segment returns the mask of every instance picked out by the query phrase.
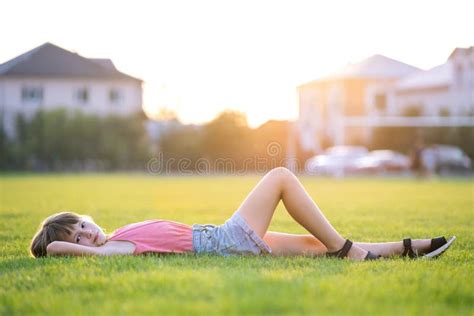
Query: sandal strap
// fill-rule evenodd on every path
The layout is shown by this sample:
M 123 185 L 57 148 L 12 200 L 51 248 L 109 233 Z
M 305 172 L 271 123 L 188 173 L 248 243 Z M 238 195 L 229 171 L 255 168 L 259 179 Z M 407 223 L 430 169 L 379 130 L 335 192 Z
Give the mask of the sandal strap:
M 339 258 L 343 258 L 346 257 L 353 244 L 349 239 L 347 239 L 338 256 Z
M 407 256 L 411 258 L 416 258 L 417 256 L 413 250 L 411 244 L 411 238 L 407 238 L 403 240 L 404 250 L 402 254 L 402 256 Z
M 429 253 L 439 248 L 447 243 L 447 241 L 444 236 L 440 237 L 439 237 L 431 239 L 431 244 L 430 249 L 426 252 Z
M 346 257 L 353 244 L 352 241 L 351 241 L 347 239 L 345 242 L 345 243 L 341 249 L 335 252 L 327 253 L 325 254 L 328 256 L 340 258 L 342 258 Z

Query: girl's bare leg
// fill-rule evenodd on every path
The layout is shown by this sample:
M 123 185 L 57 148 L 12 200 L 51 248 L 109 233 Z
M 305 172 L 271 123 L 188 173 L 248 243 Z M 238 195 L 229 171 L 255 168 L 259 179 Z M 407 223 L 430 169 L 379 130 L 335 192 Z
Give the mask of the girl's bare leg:
M 396 242 L 371 243 L 357 242 L 353 243 L 359 247 L 372 252 L 380 255 L 383 257 L 398 256 L 402 254 L 404 250 L 403 242 L 401 241 Z M 412 249 L 420 253 L 424 253 L 430 248 L 431 244 L 431 239 L 412 239 Z
M 327 250 L 323 243 L 313 236 L 309 234 L 299 235 L 268 231 L 262 239 L 269 245 L 272 250 L 272 255 L 279 256 L 305 255 L 316 256 L 321 256 L 325 254 Z M 367 243 L 354 242 L 354 244 L 364 249 L 380 255 L 383 257 L 398 256 L 402 254 L 404 249 L 401 241 L 397 242 Z M 428 249 L 430 245 L 430 239 L 420 239 L 418 240 L 412 240 L 412 248 L 422 253 Z
M 269 245 L 272 250 L 272 255 L 279 256 L 294 256 L 298 255 L 321 256 L 327 252 L 327 248 L 323 243 L 313 236 L 309 234 L 301 235 L 292 234 L 268 231 L 262 239 Z
M 279 167 L 274 169 L 265 175 L 240 206 L 238 210 L 240 214 L 259 236 L 263 238 L 268 229 L 275 210 L 280 200 L 282 200 L 288 212 L 295 220 L 312 234 L 316 238 L 324 244 L 329 252 L 337 251 L 343 246 L 345 241 L 327 220 L 319 208 L 307 193 L 297 178 L 288 169 Z M 353 259 L 362 259 L 367 255 L 367 251 L 354 244 L 347 256 Z

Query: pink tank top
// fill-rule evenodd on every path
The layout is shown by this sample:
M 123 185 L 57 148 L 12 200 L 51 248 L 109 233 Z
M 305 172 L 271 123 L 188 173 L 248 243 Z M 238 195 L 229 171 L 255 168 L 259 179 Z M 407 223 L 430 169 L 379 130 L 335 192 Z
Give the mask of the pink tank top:
M 150 220 L 128 225 L 118 229 L 108 238 L 108 240 L 121 241 L 128 241 L 135 244 L 134 254 L 140 254 L 148 252 L 159 253 L 176 253 L 193 252 L 192 235 L 192 227 L 178 222 L 159 220 Z

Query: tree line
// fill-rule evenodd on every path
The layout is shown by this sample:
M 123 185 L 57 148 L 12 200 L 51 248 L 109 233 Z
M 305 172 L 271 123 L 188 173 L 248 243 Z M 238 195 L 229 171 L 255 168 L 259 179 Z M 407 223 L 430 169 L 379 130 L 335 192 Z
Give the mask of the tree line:
M 49 111 L 40 110 L 30 119 L 26 119 L 22 114 L 17 115 L 15 121 L 15 138 L 7 137 L 3 128 L 1 128 L 0 142 L 1 150 L 0 165 L 2 169 L 15 170 L 55 171 L 68 170 L 97 170 L 134 169 L 142 166 L 148 155 L 148 146 L 147 139 L 142 127 L 143 118 L 139 114 L 123 117 L 112 115 L 105 117 L 101 117 L 84 113 L 80 111 L 71 112 L 62 108 Z
M 288 162 L 288 154 L 289 136 L 291 132 L 291 122 L 285 121 L 268 121 L 257 128 L 248 127 L 246 116 L 240 112 L 224 111 L 211 121 L 199 127 L 190 126 L 168 130 L 160 139 L 157 150 L 162 156 L 162 163 L 166 164 L 165 170 L 181 170 L 180 162 L 186 162 L 189 168 L 204 172 L 235 173 L 244 173 L 248 171 L 262 172 L 278 166 L 286 166 Z M 305 168 L 303 163 L 312 154 L 299 150 L 296 144 L 295 151 L 296 157 L 292 158 L 300 169 Z
M 16 116 L 14 138 L 7 137 L 2 126 L 0 126 L 0 170 L 62 171 L 85 171 L 136 170 L 162 173 L 166 172 L 193 171 L 227 173 L 263 172 L 275 167 L 288 165 L 288 153 L 291 142 L 291 159 L 298 172 L 303 170 L 305 161 L 315 154 L 301 149 L 291 123 L 287 121 L 269 121 L 256 128 L 249 127 L 246 117 L 242 112 L 224 111 L 210 121 L 202 125 L 182 125 L 177 120 L 162 132 L 157 139 L 151 138 L 145 127 L 146 118 L 142 112 L 124 117 L 113 115 L 101 117 L 77 111 L 72 112 L 62 108 L 48 111 L 38 111 L 32 118 L 27 119 L 21 115 Z M 361 144 L 373 149 L 391 149 L 409 154 L 416 140 L 421 138 L 426 145 L 437 143 L 458 145 L 471 157 L 474 157 L 474 128 L 461 127 L 423 128 L 386 127 L 374 129 L 370 144 Z M 325 142 L 324 147 L 333 145 Z
M 249 128 L 245 115 L 238 112 L 226 111 L 220 114 L 213 120 L 203 125 L 197 126 L 179 124 L 162 132 L 157 141 L 150 138 L 145 127 L 146 117 L 141 113 L 124 117 L 113 115 L 101 117 L 77 111 L 72 112 L 62 108 L 48 111 L 38 111 L 30 120 L 19 114 L 15 121 L 15 137 L 7 137 L 4 128 L 0 125 L 0 169 L 7 170 L 57 171 L 90 170 L 106 171 L 113 170 L 147 170 L 151 159 L 159 157 L 166 163 L 168 172 L 177 172 L 180 168 L 179 164 L 185 159 L 189 164 L 186 168 L 191 170 L 197 167 L 206 167 L 209 172 L 223 172 L 264 170 L 285 164 L 289 125 L 288 121 L 270 121 L 256 129 Z M 268 154 L 268 144 L 273 144 L 275 148 Z M 225 170 L 219 166 L 226 164 Z

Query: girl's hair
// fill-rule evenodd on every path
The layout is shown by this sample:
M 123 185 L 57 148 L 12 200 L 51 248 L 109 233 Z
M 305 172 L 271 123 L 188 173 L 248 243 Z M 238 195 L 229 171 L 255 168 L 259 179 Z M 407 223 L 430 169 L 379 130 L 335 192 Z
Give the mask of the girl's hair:
M 61 240 L 65 240 L 66 236 L 71 234 L 74 225 L 78 223 L 81 220 L 82 216 L 72 212 L 61 212 L 50 216 L 44 220 L 31 242 L 30 247 L 30 252 L 33 257 L 43 257 L 47 255 L 47 246 L 54 241 Z

